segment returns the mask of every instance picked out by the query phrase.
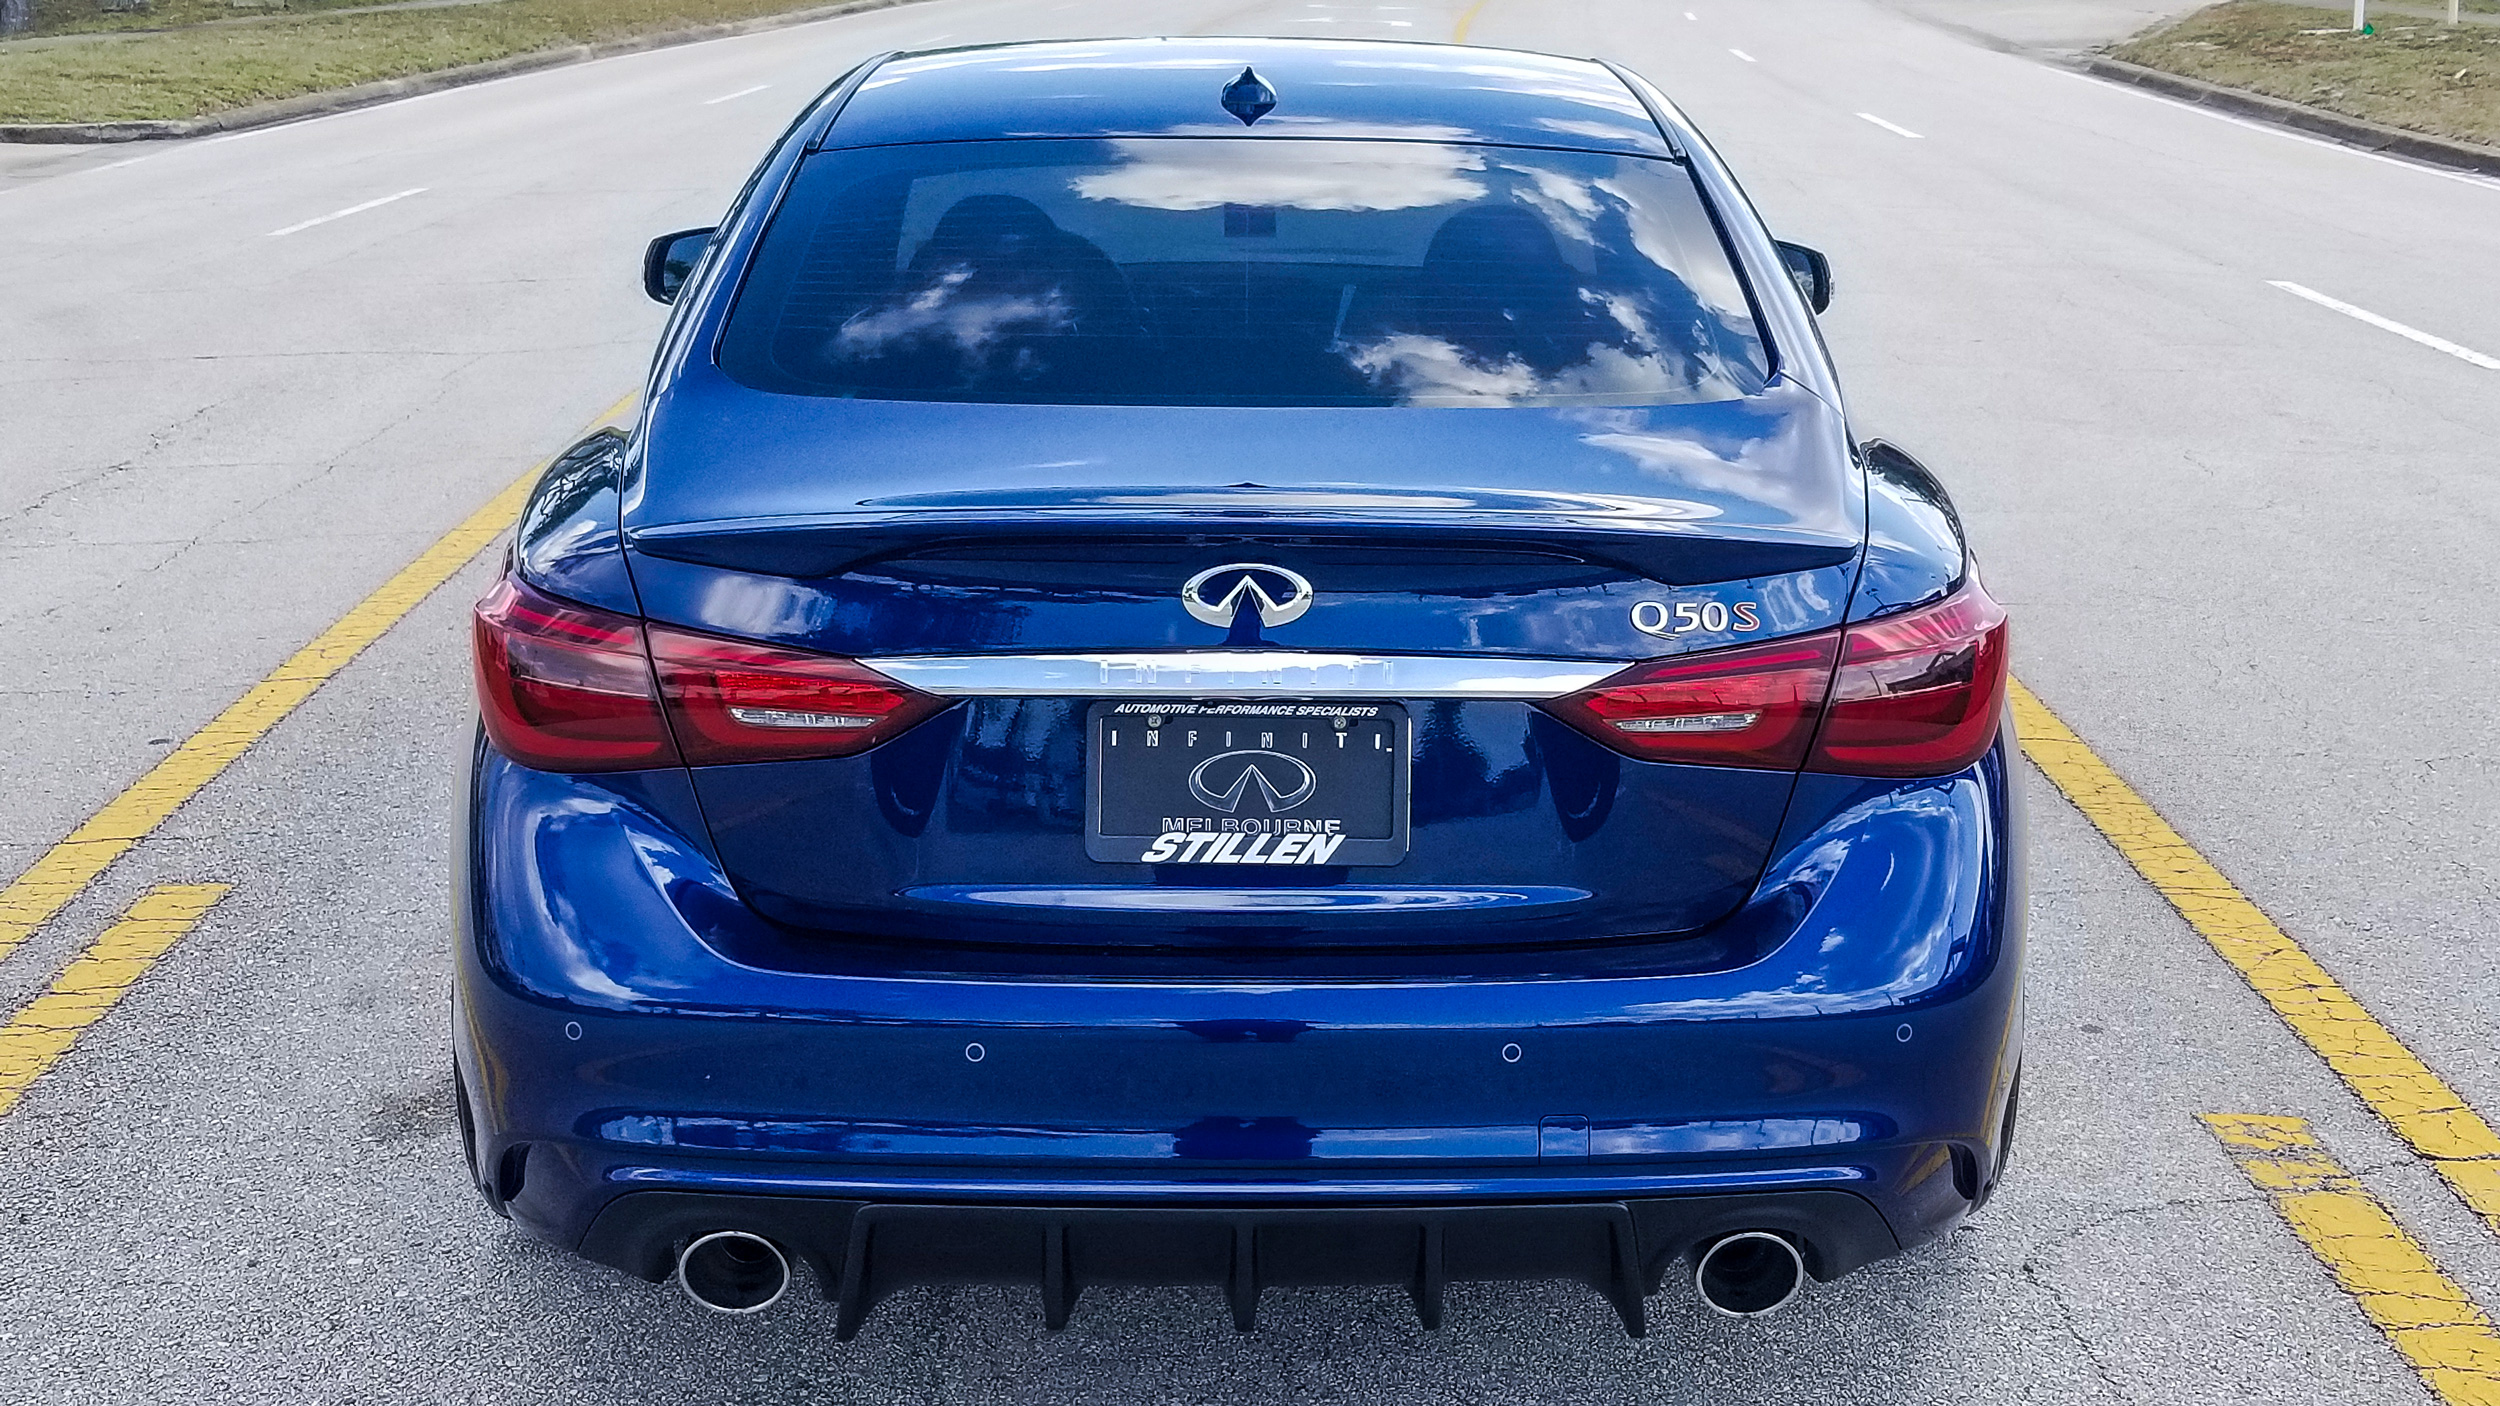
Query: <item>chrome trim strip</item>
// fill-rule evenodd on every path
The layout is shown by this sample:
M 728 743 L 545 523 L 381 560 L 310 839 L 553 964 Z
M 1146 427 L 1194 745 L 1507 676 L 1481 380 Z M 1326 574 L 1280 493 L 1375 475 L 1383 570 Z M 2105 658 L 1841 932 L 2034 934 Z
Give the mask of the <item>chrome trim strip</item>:
M 1016 696 L 1297 698 L 1347 696 L 1411 699 L 1547 700 L 1583 689 L 1627 667 L 1630 661 L 1431 655 L 1370 655 L 1279 650 L 1202 650 L 1159 653 L 1010 654 L 868 658 L 861 662 L 910 686 L 941 697 Z

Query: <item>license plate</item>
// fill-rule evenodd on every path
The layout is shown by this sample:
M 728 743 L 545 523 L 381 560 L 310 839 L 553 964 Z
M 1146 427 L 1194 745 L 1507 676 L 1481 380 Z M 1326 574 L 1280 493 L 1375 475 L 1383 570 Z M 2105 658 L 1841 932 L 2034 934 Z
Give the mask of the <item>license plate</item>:
M 1408 850 L 1412 725 L 1407 710 L 1392 703 L 1103 702 L 1089 709 L 1088 854 L 1099 862 L 1158 864 L 1340 866 L 1395 865 Z

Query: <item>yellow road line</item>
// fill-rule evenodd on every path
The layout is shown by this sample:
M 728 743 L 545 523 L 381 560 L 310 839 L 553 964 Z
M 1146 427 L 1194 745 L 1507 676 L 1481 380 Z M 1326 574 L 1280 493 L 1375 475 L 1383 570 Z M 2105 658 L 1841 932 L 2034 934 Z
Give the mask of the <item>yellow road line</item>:
M 2174 829 L 2027 688 L 2015 682 L 2010 690 L 2024 749 L 2041 770 L 2314 1051 L 2495 1231 L 2500 1231 L 2500 1134 Z
M 141 896 L 122 916 L 58 974 L 48 991 L 25 1004 L 0 1031 L 0 1116 L 7 1113 L 22 1094 L 72 1047 L 81 1034 L 110 1010 L 151 965 L 186 934 L 230 890 L 228 884 L 160 885 Z
M 129 849 L 155 829 L 334 675 L 510 526 L 544 464 L 540 464 L 458 525 L 197 731 L 0 891 L 0 960 L 11 953 Z M 633 400 L 630 394 L 592 423 L 594 428 L 617 418 Z
M 1462 44 L 1466 43 L 1472 26 L 1490 0 L 1476 0 L 1462 14 L 1456 24 L 1453 34 L 1453 41 Z
M 2369 1191 L 2334 1159 L 2299 1118 L 2267 1115 L 2207 1114 L 2202 1118 L 2254 1184 L 2272 1198 L 2280 1215 L 2447 1406 L 2500 1406 L 2500 1333 L 2460 1286 L 2450 1279 Z

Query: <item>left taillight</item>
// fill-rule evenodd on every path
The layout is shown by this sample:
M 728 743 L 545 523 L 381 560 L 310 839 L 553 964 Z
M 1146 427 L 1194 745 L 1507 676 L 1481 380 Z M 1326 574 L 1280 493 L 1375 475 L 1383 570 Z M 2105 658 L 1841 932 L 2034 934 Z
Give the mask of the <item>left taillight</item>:
M 474 619 L 475 674 L 482 718 L 491 743 L 510 759 L 540 770 L 583 772 L 635 769 L 675 764 L 679 757 L 663 717 L 638 619 L 547 597 L 506 575 L 477 604 Z
M 507 575 L 477 605 L 474 623 L 476 679 L 483 723 L 495 748 L 518 763 L 542 770 L 585 772 L 846 756 L 869 749 L 944 708 L 945 704 L 847 659 L 697 634 L 550 597 Z
M 864 752 L 945 708 L 945 701 L 912 689 L 853 660 L 698 634 L 653 624 L 646 628 L 672 723 L 689 765 L 837 757 Z

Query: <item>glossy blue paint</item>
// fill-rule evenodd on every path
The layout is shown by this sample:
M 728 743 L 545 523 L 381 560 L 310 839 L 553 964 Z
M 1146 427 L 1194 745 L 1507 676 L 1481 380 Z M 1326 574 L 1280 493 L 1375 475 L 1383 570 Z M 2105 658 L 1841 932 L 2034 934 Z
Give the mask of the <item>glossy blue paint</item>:
M 694 778 L 715 841 L 741 900 L 767 918 L 834 933 L 928 941 L 1184 946 L 1211 950 L 1586 940 L 1693 931 L 1729 913 L 1753 890 L 1794 781 L 1788 772 L 1669 765 L 1624 759 L 1522 702 L 1416 704 L 1414 851 L 1392 869 L 1329 871 L 1325 894 L 1350 885 L 1374 896 L 1319 911 L 1265 902 L 1280 880 L 1226 910 L 1214 907 L 1215 890 L 1189 888 L 1199 906 L 1183 914 L 1150 902 L 1176 893 L 1151 865 L 1093 863 L 1086 858 L 1083 817 L 1087 760 L 1079 700 L 977 699 L 862 757 L 700 768 Z M 1086 884 L 1087 902 L 1019 906 L 950 897 L 950 890 L 984 883 L 1063 893 L 1072 882 Z M 1442 901 L 1489 884 L 1543 892 L 1543 902 Z
M 848 1185 L 863 1179 L 927 1194 L 989 1180 L 1123 1186 L 1134 1196 L 1246 1179 L 1290 1195 L 1308 1166 L 1334 1181 L 1367 1166 L 1420 1170 L 1416 1196 L 1588 1194 L 1536 1180 L 1538 1124 L 1561 1109 L 1590 1120 L 1590 1160 L 1626 1168 L 1603 1195 L 1665 1179 L 1763 1175 L 1790 1185 L 1845 1167 L 1907 1243 L 1942 1230 L 1967 1207 L 1930 1186 L 1941 1146 L 1989 1152 L 2013 1066 L 2022 897 L 2003 747 L 1965 774 L 1905 784 L 1810 776 L 1757 896 L 1718 934 L 1644 945 L 1597 962 L 1531 950 L 1486 950 L 1454 968 L 1389 956 L 1321 982 L 1100 961 L 1097 977 L 1013 970 L 990 954 L 834 942 L 764 922 L 739 901 L 729 879 L 660 813 L 675 788 L 551 776 L 483 755 L 476 776 L 478 826 L 458 912 L 463 1067 L 499 1071 L 472 1087 L 487 1164 L 516 1141 L 533 1146 L 529 1185 L 511 1211 L 555 1239 L 576 1235 L 620 1182 L 757 1186 L 795 1175 Z M 1207 1135 L 1265 1121 L 1291 1142 Z
M 1925 467 L 1894 446 L 1876 440 L 1863 447 L 1868 499 L 1868 533 L 1864 562 L 1847 618 L 1854 620 L 1871 619 L 1933 603 L 1961 586 L 1971 570 L 1959 517 L 1941 483 Z
M 1016 45 L 948 50 L 893 58 L 876 68 L 818 141 L 819 147 L 1031 137 L 1215 136 L 1266 139 L 1350 137 L 1560 147 L 1666 157 L 1673 149 L 1638 101 L 1605 66 L 1585 60 L 1458 46 L 1238 38 L 1165 38 Z M 1222 90 L 1248 65 L 1277 92 L 1277 107 L 1247 128 L 1220 104 Z
M 550 470 L 523 515 L 514 568 L 551 595 L 716 633 L 845 655 L 1188 649 L 1245 641 L 1180 609 L 1176 584 L 1202 566 L 1249 558 L 1303 571 L 1320 595 L 1301 619 L 1252 631 L 1262 648 L 1634 661 L 1825 629 L 1931 602 L 1969 575 L 1962 527 L 1934 477 L 1888 445 L 1854 446 L 1821 338 L 1733 177 L 1660 92 L 1600 65 L 1471 49 L 1253 41 L 1147 41 L 963 51 L 866 64 L 807 110 L 758 168 L 675 305 L 634 431 L 585 441 Z M 1083 699 L 967 699 L 888 743 L 849 759 L 564 777 L 477 751 L 455 864 L 457 1054 L 480 1187 L 529 1231 L 571 1246 L 619 1195 L 651 1189 L 845 1200 L 1342 1206 L 1850 1192 L 1911 1246 L 1951 1228 L 1993 1175 L 2021 1049 L 2023 853 L 2009 736 L 1966 771 L 1914 782 L 1658 764 L 1617 756 L 1522 701 L 1416 702 L 1414 850 L 1401 865 L 1276 879 L 1187 876 L 1085 858 Z M 1140 137 L 1218 121 L 1246 141 L 1320 135 L 1548 142 L 1682 160 L 1718 215 L 1778 367 L 1763 393 L 1713 404 L 1586 409 L 1225 409 L 904 403 L 768 395 L 731 383 L 710 357 L 747 256 L 808 146 L 1027 134 Z M 1765 628 L 1661 635 L 1632 627 L 1635 604 L 1754 604 Z M 1278 109 L 1246 129 L 1213 101 L 1245 62 L 1278 90 Z
M 624 458 L 633 451 L 625 434 L 604 430 L 581 440 L 549 465 L 525 503 L 515 530 L 512 564 L 529 582 L 558 597 L 626 614 L 639 614 L 639 602 L 623 551 L 619 517 L 619 486 Z

